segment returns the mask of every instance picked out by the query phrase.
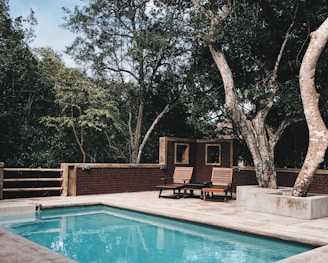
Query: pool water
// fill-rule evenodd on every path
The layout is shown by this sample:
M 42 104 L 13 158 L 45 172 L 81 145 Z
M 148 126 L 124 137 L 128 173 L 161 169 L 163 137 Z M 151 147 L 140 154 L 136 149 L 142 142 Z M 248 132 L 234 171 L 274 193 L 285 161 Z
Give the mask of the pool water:
M 34 220 L 26 222 L 7 223 L 2 226 L 13 232 L 82 263 L 98 262 L 139 263 L 165 263 L 188 263 L 235 262 L 242 263 L 257 262 L 270 263 L 312 249 L 313 247 L 296 243 L 282 241 L 196 224 L 105 206 L 89 206 L 81 207 L 63 208 L 44 210 L 37 214 Z

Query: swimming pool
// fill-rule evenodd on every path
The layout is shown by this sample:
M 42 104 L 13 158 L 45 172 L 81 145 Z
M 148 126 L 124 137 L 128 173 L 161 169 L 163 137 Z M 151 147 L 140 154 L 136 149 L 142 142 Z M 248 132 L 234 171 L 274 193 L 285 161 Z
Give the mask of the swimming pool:
M 34 220 L 29 220 L 25 222 L 7 223 L 2 226 L 24 237 L 69 257 L 81 263 L 92 262 L 139 262 L 143 263 L 154 262 L 160 263 L 189 262 L 206 263 L 217 262 L 273 262 L 311 249 L 314 247 L 305 245 L 260 237 L 176 220 L 110 207 L 97 205 L 97 206 L 63 208 L 44 210 L 37 214 Z

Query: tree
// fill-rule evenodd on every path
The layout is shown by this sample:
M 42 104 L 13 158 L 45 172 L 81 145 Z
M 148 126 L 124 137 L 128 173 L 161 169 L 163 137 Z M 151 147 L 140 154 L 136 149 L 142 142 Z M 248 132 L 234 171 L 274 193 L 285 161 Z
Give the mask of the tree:
M 10 18 L 8 11 L 8 1 L 0 1 L 0 90 L 1 94 L 0 99 L 0 133 L 1 159 L 6 162 L 6 165 L 25 166 L 33 166 L 38 165 L 49 166 L 54 166 L 54 160 L 49 152 L 50 146 L 42 143 L 51 141 L 49 131 L 43 129 L 39 123 L 39 118 L 51 108 L 52 95 L 52 91 L 42 83 L 43 79 L 39 70 L 37 61 L 28 45 L 29 41 L 33 38 L 33 26 L 36 22 L 33 16 L 33 11 L 26 20 L 20 17 L 14 19 Z M 24 29 L 24 23 L 28 23 L 29 29 Z
M 318 29 L 311 33 L 311 40 L 304 56 L 300 70 L 299 78 L 300 88 L 304 110 L 305 116 L 309 130 L 309 142 L 308 151 L 304 163 L 295 183 L 292 193 L 295 196 L 306 196 L 308 191 L 309 186 L 320 163 L 323 162 L 328 144 L 328 130 L 319 110 L 319 94 L 316 89 L 315 82 L 315 72 L 318 60 L 328 40 L 328 18 L 327 18 Z
M 81 35 L 74 42 L 67 52 L 72 55 L 79 61 L 90 66 L 91 71 L 105 82 L 114 83 L 120 82 L 124 88 L 119 92 L 118 97 L 125 99 L 124 106 L 120 112 L 122 121 L 126 122 L 126 132 L 130 147 L 130 163 L 140 163 L 142 152 L 151 134 L 160 121 L 175 105 L 184 86 L 182 81 L 183 71 L 189 57 L 188 52 L 188 46 L 184 45 L 182 39 L 183 31 L 189 29 L 184 26 L 183 11 L 164 5 L 160 7 L 155 5 L 154 1 L 138 0 L 121 0 L 107 1 L 91 0 L 88 5 L 81 8 L 76 8 L 73 13 L 65 8 L 67 19 L 66 28 Z M 151 97 L 156 90 L 165 88 L 161 110 L 155 113 L 148 127 L 145 127 L 145 113 L 153 111 L 148 106 L 147 98 Z M 129 90 L 124 89 L 129 86 Z
M 252 155 L 254 163 L 257 179 L 260 187 L 277 188 L 276 175 L 274 167 L 274 147 L 278 139 L 286 125 L 286 122 L 281 123 L 278 129 L 274 130 L 266 125 L 265 120 L 269 112 L 273 105 L 273 100 L 276 93 L 276 87 L 275 83 L 277 76 L 278 67 L 280 63 L 281 53 L 285 44 L 282 47 L 273 69 L 267 72 L 266 79 L 262 79 L 262 83 L 255 83 L 254 86 L 258 86 L 259 91 L 254 91 L 259 93 L 261 89 L 264 90 L 264 98 L 258 97 L 260 101 L 255 107 L 257 111 L 251 119 L 245 112 L 245 108 L 241 107 L 234 80 L 233 74 L 222 49 L 215 48 L 212 40 L 209 44 L 209 49 L 221 75 L 225 91 L 225 107 L 234 122 L 238 127 Z M 193 0 L 194 5 L 201 10 L 210 19 L 210 37 L 215 37 L 216 32 L 224 21 L 229 19 L 234 11 L 229 4 L 222 5 L 216 15 L 211 10 L 207 9 L 198 0 Z M 253 63 L 252 67 L 263 66 L 263 64 L 257 61 L 255 56 L 249 56 Z M 256 14 L 252 8 L 245 5 L 245 13 L 247 12 L 254 17 Z M 226 43 L 226 49 L 230 49 L 230 43 Z M 241 14 L 233 14 L 236 16 Z
M 109 90 L 93 82 L 92 79 L 87 77 L 77 69 L 67 68 L 61 60 L 59 56 L 51 50 L 47 49 L 39 49 L 40 59 L 40 63 L 46 60 L 50 61 L 48 68 L 48 72 L 45 69 L 44 73 L 51 74 L 54 82 L 55 99 L 54 102 L 58 105 L 59 111 L 56 115 L 49 115 L 41 118 L 43 123 L 50 127 L 56 127 L 58 131 L 68 129 L 72 131 L 76 142 L 82 155 L 82 162 L 86 163 L 87 157 L 91 160 L 95 160 L 92 154 L 88 154 L 86 146 L 88 140 L 92 140 L 93 137 L 97 138 L 101 137 L 97 134 L 93 134 L 92 130 L 102 134 L 105 129 L 106 134 L 111 133 L 116 129 L 120 129 L 120 123 L 115 119 L 118 115 L 118 110 L 111 98 Z
M 307 36 L 306 27 L 308 18 L 306 16 L 310 1 L 220 1 L 212 4 L 207 1 L 191 0 L 199 12 L 194 18 L 199 22 L 207 19 L 208 24 L 200 28 L 202 32 L 207 33 L 202 37 L 208 44 L 210 51 L 221 76 L 225 92 L 225 109 L 238 129 L 247 145 L 252 157 L 259 186 L 273 188 L 277 187 L 274 157 L 275 147 L 287 126 L 303 119 L 300 97 L 297 88 L 297 78 L 298 58 L 302 52 L 304 40 Z M 325 11 L 320 9 L 321 15 Z

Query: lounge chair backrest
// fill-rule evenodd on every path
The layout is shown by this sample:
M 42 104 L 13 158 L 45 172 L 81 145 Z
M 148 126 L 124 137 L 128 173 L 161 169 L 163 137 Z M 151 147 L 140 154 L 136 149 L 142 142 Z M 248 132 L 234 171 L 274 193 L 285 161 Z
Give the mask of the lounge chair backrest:
M 233 168 L 228 168 L 214 167 L 212 170 L 212 177 L 211 179 L 212 185 L 228 185 L 232 183 Z
M 191 180 L 192 175 L 193 171 L 193 167 L 175 167 L 175 170 L 173 176 L 173 183 L 189 183 Z

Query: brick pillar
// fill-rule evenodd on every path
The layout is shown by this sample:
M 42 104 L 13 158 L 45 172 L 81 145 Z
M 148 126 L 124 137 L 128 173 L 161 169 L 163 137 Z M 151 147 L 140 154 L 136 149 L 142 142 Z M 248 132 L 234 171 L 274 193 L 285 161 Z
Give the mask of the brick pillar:
M 3 183 L 4 179 L 3 181 L 4 177 L 4 163 L 2 162 L 0 162 L 0 200 L 4 199 L 3 198 Z

